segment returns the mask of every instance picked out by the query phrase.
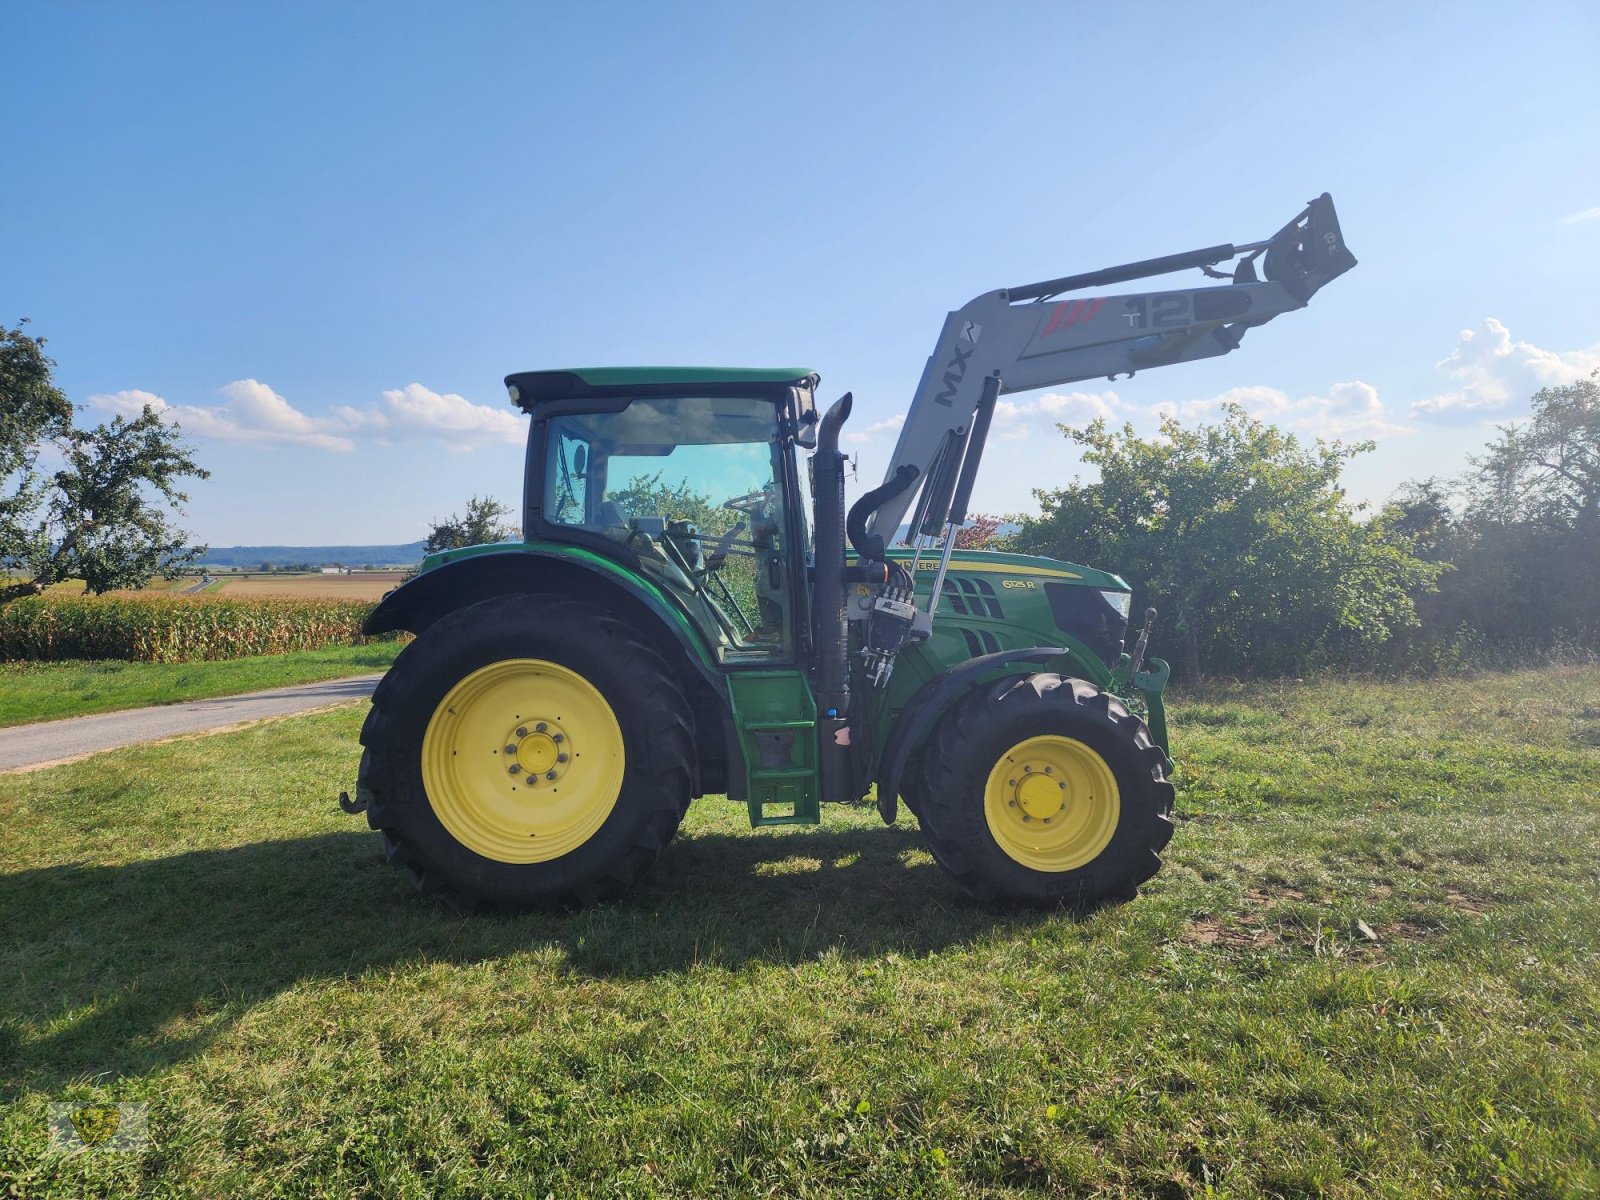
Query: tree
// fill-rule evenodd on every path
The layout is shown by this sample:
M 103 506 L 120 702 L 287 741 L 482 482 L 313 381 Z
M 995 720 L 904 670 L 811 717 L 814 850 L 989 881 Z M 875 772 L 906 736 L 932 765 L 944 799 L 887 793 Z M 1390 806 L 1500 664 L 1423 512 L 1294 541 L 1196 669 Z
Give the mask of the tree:
M 1474 459 L 1473 517 L 1503 523 L 1529 521 L 1591 534 L 1600 529 L 1600 383 L 1593 377 L 1564 386 L 1543 388 L 1531 398 L 1531 417 L 1526 423 L 1501 426 L 1499 439 L 1488 447 L 1484 456 Z
M 664 482 L 664 471 L 636 476 L 619 488 L 607 489 L 605 497 L 624 513 L 634 516 L 655 515 L 670 520 L 687 520 L 703 538 L 702 547 L 708 554 L 713 548 L 709 538 L 719 538 L 741 524 L 747 526 L 740 538 L 747 544 L 733 547 L 716 571 L 721 581 L 728 587 L 743 612 L 753 614 L 760 610 L 755 583 L 757 564 L 747 545 L 751 536 L 748 517 L 715 502 L 710 494 L 698 491 L 686 477 L 675 484 Z
M 1409 481 L 1401 486 L 1390 501 L 1385 505 L 1378 518 L 1391 536 L 1406 539 L 1418 556 L 1429 562 L 1441 562 L 1456 531 L 1457 521 L 1450 502 L 1450 489 L 1446 483 L 1434 476 L 1420 481 Z
M 91 593 L 144 585 L 157 573 L 174 578 L 204 551 L 170 523 L 168 509 L 180 511 L 188 496 L 178 488 L 183 479 L 209 477 L 194 460 L 177 427 L 166 423 L 148 406 L 135 418 L 120 417 L 86 431 L 71 427 L 72 407 L 53 383 L 54 362 L 42 353 L 44 340 L 30 337 L 20 327 L 0 330 L 0 506 L 0 562 L 23 569 L 25 581 L 0 591 L 0 599 L 42 591 L 47 585 L 77 576 Z M 45 451 L 60 460 L 60 468 L 46 478 L 37 468 Z
M 1529 420 L 1502 427 L 1459 486 L 1467 501 L 1459 518 L 1449 511 L 1444 490 L 1436 480 L 1412 485 L 1385 509 L 1384 519 L 1397 531 L 1411 537 L 1420 554 L 1450 567 L 1435 593 L 1420 600 L 1422 660 L 1506 664 L 1538 655 L 1564 643 L 1600 649 L 1600 487 L 1600 384 L 1593 379 L 1545 389 L 1532 396 Z
M 26 534 L 27 520 L 43 500 L 43 481 L 36 471 L 38 455 L 46 444 L 70 430 L 73 410 L 65 395 L 53 385 L 53 361 L 44 354 L 45 338 L 31 338 L 22 329 L 26 319 L 13 329 L 0 326 L 0 564 L 15 559 Z
M 972 514 L 964 525 L 957 530 L 955 538 L 955 549 L 992 549 L 1000 542 L 999 526 L 1004 522 L 1000 517 L 982 514 Z
M 1136 608 L 1152 605 L 1168 615 L 1181 640 L 1181 670 L 1193 678 L 1205 671 L 1251 674 L 1296 672 L 1347 658 L 1384 642 L 1395 630 L 1414 623 L 1413 595 L 1431 585 L 1440 568 L 1420 560 L 1404 540 L 1390 537 L 1381 522 L 1362 523 L 1345 500 L 1338 481 L 1345 461 L 1371 447 L 1318 442 L 1309 446 L 1229 405 L 1220 423 L 1188 430 L 1165 418 L 1158 437 L 1142 439 L 1129 426 L 1113 432 L 1100 420 L 1083 429 L 1063 428 L 1101 478 L 1037 493 L 1043 513 L 1023 520 L 1013 542 L 1019 549 L 1097 565 L 1123 575 L 1134 587 Z
M 675 485 L 664 482 L 662 470 L 653 474 L 636 476 L 621 488 L 607 489 L 606 499 L 617 505 L 622 512 L 632 515 L 658 515 L 668 519 L 688 520 L 703 534 L 722 534 L 746 518 L 715 503 L 710 495 L 696 490 L 686 477 Z
M 491 498 L 474 497 L 469 498 L 464 514 L 453 514 L 444 521 L 434 524 L 424 541 L 424 553 L 428 554 L 470 546 L 511 540 L 517 536 L 517 530 L 503 521 L 512 511 L 509 506 Z

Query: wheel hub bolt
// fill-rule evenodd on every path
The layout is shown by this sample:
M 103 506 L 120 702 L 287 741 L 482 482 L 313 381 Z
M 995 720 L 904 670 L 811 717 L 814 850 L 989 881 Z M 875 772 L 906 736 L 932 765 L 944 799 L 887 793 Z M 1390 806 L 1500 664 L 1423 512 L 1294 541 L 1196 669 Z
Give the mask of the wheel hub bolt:
M 520 765 L 514 764 L 509 767 L 509 773 L 514 776 L 520 773 L 521 769 Z
M 545 778 L 548 780 L 554 780 L 556 777 L 556 772 L 552 769 L 546 773 Z
M 517 745 L 508 743 L 505 747 L 505 754 L 514 755 L 517 753 Z
M 515 736 L 520 738 L 528 736 L 526 727 L 520 726 L 515 730 Z
M 557 763 L 564 763 L 568 761 L 568 755 L 564 753 L 557 754 Z
M 1053 768 L 1047 765 L 1044 769 L 1044 773 L 1048 775 L 1053 773 Z
M 557 743 L 564 741 L 564 735 L 558 732 L 552 735 L 552 740 Z
M 545 732 L 547 728 L 547 724 L 544 722 L 537 722 L 534 729 L 538 732 Z

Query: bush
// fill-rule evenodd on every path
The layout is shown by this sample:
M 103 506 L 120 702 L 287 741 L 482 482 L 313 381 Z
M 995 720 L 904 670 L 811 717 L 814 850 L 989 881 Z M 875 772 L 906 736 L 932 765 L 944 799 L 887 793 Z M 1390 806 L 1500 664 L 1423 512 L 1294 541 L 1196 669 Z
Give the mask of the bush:
M 375 605 L 366 602 L 256 598 L 81 596 L 45 596 L 14 600 L 0 609 L 0 660 L 117 659 L 148 662 L 215 660 L 313 649 L 362 641 L 360 627 Z
M 1294 675 L 1320 669 L 1366 665 L 1393 635 L 1416 624 L 1413 596 L 1430 589 L 1442 566 L 1418 559 L 1408 537 L 1392 536 L 1384 523 L 1363 522 L 1345 499 L 1340 480 L 1346 461 L 1369 445 L 1306 444 L 1228 404 L 1220 422 L 1187 429 L 1167 417 L 1157 437 L 1141 437 L 1129 426 L 1113 432 L 1102 420 L 1068 433 L 1100 478 L 1036 493 L 1043 509 L 1039 517 L 1022 517 L 1011 542 L 1015 549 L 1114 570 L 1132 585 L 1135 612 L 1154 605 L 1165 618 L 1155 646 L 1174 658 L 1173 668 L 1191 681 L 1206 673 L 1239 675 Z

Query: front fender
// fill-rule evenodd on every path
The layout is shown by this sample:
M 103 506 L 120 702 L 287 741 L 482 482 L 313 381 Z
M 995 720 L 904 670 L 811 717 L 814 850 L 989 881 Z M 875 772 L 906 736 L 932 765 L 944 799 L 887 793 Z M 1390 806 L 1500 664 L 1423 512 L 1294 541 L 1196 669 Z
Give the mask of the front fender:
M 901 780 L 906 767 L 937 722 L 955 701 L 976 684 L 1010 675 L 1025 675 L 1057 667 L 1069 671 L 1073 666 L 1083 675 L 1082 656 L 1069 647 L 1036 647 L 998 652 L 969 659 L 936 675 L 921 686 L 900 711 L 879 758 L 876 784 L 878 811 L 886 824 L 892 824 L 896 818 Z

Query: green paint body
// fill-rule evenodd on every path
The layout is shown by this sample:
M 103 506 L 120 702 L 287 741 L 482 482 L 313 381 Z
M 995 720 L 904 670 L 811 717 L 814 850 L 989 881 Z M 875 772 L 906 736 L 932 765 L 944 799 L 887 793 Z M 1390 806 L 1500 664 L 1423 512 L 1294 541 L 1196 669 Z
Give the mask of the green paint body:
M 1076 676 L 1143 705 L 1154 740 L 1170 758 L 1162 693 L 1169 673 L 1166 663 L 1152 658 L 1130 680 L 1128 656 L 1108 665 L 1086 644 L 1063 631 L 1056 622 L 1046 585 L 1128 592 L 1126 583 L 1110 573 L 1058 560 L 1000 552 L 955 550 L 952 555 L 931 637 L 903 648 L 881 700 L 857 712 L 867 725 L 868 778 L 876 777 L 876 759 L 918 692 L 947 670 L 985 654 L 1042 647 L 1059 648 L 1061 653 L 1042 666 L 1037 661 L 1002 663 L 972 679 L 972 686 L 1043 669 Z M 421 575 L 471 557 L 508 552 L 563 559 L 600 574 L 641 599 L 674 625 L 676 639 L 690 649 L 702 671 L 717 676 L 745 766 L 744 778 L 752 825 L 818 823 L 821 803 L 816 774 L 816 707 L 807 672 L 801 664 L 727 665 L 716 654 L 717 630 L 673 593 L 645 575 L 592 550 L 552 541 L 481 544 L 431 555 L 422 562 Z M 917 563 L 918 597 L 925 601 L 937 568 L 937 556 L 925 553 Z M 888 556 L 909 567 L 913 551 L 897 548 Z M 873 694 L 865 679 L 851 683 L 856 697 Z

